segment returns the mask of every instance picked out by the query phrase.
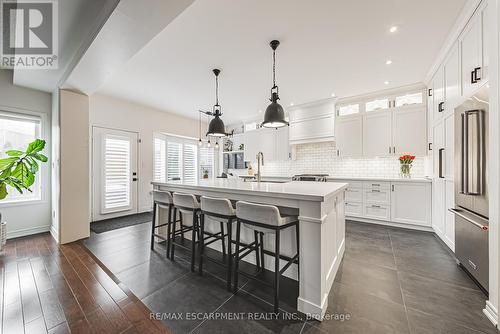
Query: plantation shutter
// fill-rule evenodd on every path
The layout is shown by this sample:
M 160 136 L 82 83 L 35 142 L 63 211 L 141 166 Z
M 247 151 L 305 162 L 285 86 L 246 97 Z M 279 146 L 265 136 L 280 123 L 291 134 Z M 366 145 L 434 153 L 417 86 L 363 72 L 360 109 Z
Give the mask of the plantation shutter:
M 193 144 L 185 143 L 184 146 L 183 158 L 184 170 L 184 182 L 189 183 L 194 183 L 197 179 L 198 175 L 197 170 L 197 145 Z
M 181 180 L 182 172 L 182 144 L 178 142 L 167 141 L 167 180 L 172 181 Z
M 201 147 L 199 150 L 199 162 L 200 160 L 199 166 L 200 164 L 199 173 L 199 178 L 201 178 L 202 179 L 206 170 L 208 173 L 208 179 L 212 179 L 214 175 L 214 150 L 213 148 Z
M 154 141 L 154 181 L 165 182 L 166 180 L 166 140 L 159 138 L 155 138 Z
M 103 212 L 109 212 L 129 209 L 131 206 L 131 173 L 130 169 L 131 161 L 131 143 L 129 138 L 111 135 L 106 135 L 104 139 L 104 189 Z

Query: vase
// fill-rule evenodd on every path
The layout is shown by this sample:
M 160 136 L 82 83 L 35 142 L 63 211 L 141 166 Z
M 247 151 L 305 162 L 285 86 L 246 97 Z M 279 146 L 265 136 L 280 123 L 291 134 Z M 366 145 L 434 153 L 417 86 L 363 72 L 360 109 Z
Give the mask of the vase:
M 400 165 L 400 173 L 401 177 L 406 178 L 410 178 L 411 176 L 411 172 L 412 164 L 408 164 L 404 163 Z

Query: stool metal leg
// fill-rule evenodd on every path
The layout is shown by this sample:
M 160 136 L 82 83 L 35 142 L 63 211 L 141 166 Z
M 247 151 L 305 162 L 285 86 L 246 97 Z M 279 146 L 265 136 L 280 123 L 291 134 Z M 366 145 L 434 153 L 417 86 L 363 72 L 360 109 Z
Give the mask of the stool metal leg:
M 175 239 L 177 220 L 177 208 L 174 207 L 174 218 L 172 223 L 173 227 L 173 230 L 171 234 L 171 254 L 170 256 L 171 260 L 175 260 L 174 256 L 175 246 Z M 180 217 L 182 217 L 182 214 L 179 212 Z
M 237 294 L 238 286 L 238 272 L 239 258 L 240 238 L 240 226 L 241 224 L 238 218 L 237 222 L 236 235 L 236 243 L 234 266 L 233 275 L 234 273 L 234 280 L 233 293 Z
M 262 269 L 265 269 L 264 258 L 264 233 L 262 232 L 260 232 L 260 249 L 261 265 Z
M 198 266 L 199 275 L 202 275 L 203 266 L 204 248 L 204 225 L 205 215 L 201 212 L 199 219 L 200 223 L 199 232 L 199 268 Z
M 170 248 L 171 244 L 170 240 L 171 234 L 171 225 L 172 219 L 171 221 L 172 215 L 172 205 L 169 205 L 168 208 L 167 227 L 167 231 L 166 250 L 166 257 L 169 258 L 170 258 Z
M 192 238 L 191 243 L 192 241 L 191 254 L 191 271 L 194 272 L 195 270 L 195 247 L 197 230 L 197 213 L 193 211 L 192 231 Z M 182 233 L 182 237 L 183 235 L 185 233 Z M 182 229 L 182 224 L 181 227 Z
M 255 250 L 256 264 L 256 265 L 259 271 L 261 268 L 259 252 L 259 239 L 258 232 L 256 231 L 254 231 Z
M 275 243 L 276 247 L 275 252 L 275 270 L 274 285 L 275 289 L 274 294 L 274 312 L 277 313 L 279 308 L 279 287 L 280 275 L 279 271 L 280 265 L 280 257 L 279 259 L 280 251 L 280 230 L 276 228 L 276 239 Z
M 221 240 L 222 245 L 223 259 L 225 262 L 226 256 L 226 248 L 225 244 L 224 229 L 224 224 L 221 220 L 220 225 L 220 230 L 222 239 Z
M 231 292 L 231 285 L 232 265 L 232 260 L 233 262 L 232 253 L 232 219 L 228 219 L 227 227 L 228 245 L 228 258 L 227 279 L 227 290 Z
M 153 213 L 152 222 L 151 239 L 151 244 L 150 246 L 152 251 L 154 248 L 154 237 L 155 231 L 156 217 L 157 205 L 155 201 L 153 204 Z
M 300 249 L 299 238 L 299 222 L 297 222 L 295 226 L 296 233 L 296 237 L 297 253 L 299 256 L 297 268 L 297 278 L 300 282 L 300 252 L 299 247 Z

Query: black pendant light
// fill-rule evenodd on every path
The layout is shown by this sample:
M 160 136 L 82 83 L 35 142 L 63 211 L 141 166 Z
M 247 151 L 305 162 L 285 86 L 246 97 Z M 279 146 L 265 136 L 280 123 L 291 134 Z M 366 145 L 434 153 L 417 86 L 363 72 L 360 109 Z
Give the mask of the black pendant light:
M 271 104 L 267 108 L 265 112 L 263 124 L 262 122 L 261 126 L 269 128 L 277 128 L 289 125 L 289 124 L 285 119 L 285 113 L 283 107 L 277 102 L 279 99 L 279 89 L 276 83 L 276 64 L 276 50 L 280 43 L 277 39 L 270 42 L 270 45 L 273 50 L 273 86 L 271 89 Z
M 222 72 L 218 69 L 214 69 L 213 72 L 215 74 L 216 84 L 216 103 L 213 108 L 213 112 L 207 114 L 215 117 L 210 121 L 206 136 L 220 137 L 224 137 L 228 135 L 225 131 L 225 125 L 220 117 L 222 116 L 221 107 L 219 104 L 218 95 L 218 75 Z

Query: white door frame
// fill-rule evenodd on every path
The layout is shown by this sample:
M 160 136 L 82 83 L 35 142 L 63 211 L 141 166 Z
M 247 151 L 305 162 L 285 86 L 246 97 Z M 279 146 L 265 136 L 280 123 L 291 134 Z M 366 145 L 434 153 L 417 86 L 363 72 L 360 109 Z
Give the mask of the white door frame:
M 140 141 L 138 132 L 101 126 L 92 126 L 91 133 L 91 141 L 92 139 L 91 149 L 91 221 L 94 221 L 122 216 L 139 212 L 139 180 L 135 181 L 135 190 L 131 199 L 132 205 L 132 209 L 106 213 L 104 216 L 100 211 L 101 203 L 99 192 L 100 181 L 102 178 L 101 174 L 103 169 L 96 165 L 100 158 L 96 156 L 97 153 L 95 148 L 96 142 L 96 131 L 105 131 L 121 133 L 125 133 L 129 135 L 135 135 L 136 139 L 135 145 L 135 166 L 136 178 L 139 179 L 139 165 L 140 147 L 139 143 Z

